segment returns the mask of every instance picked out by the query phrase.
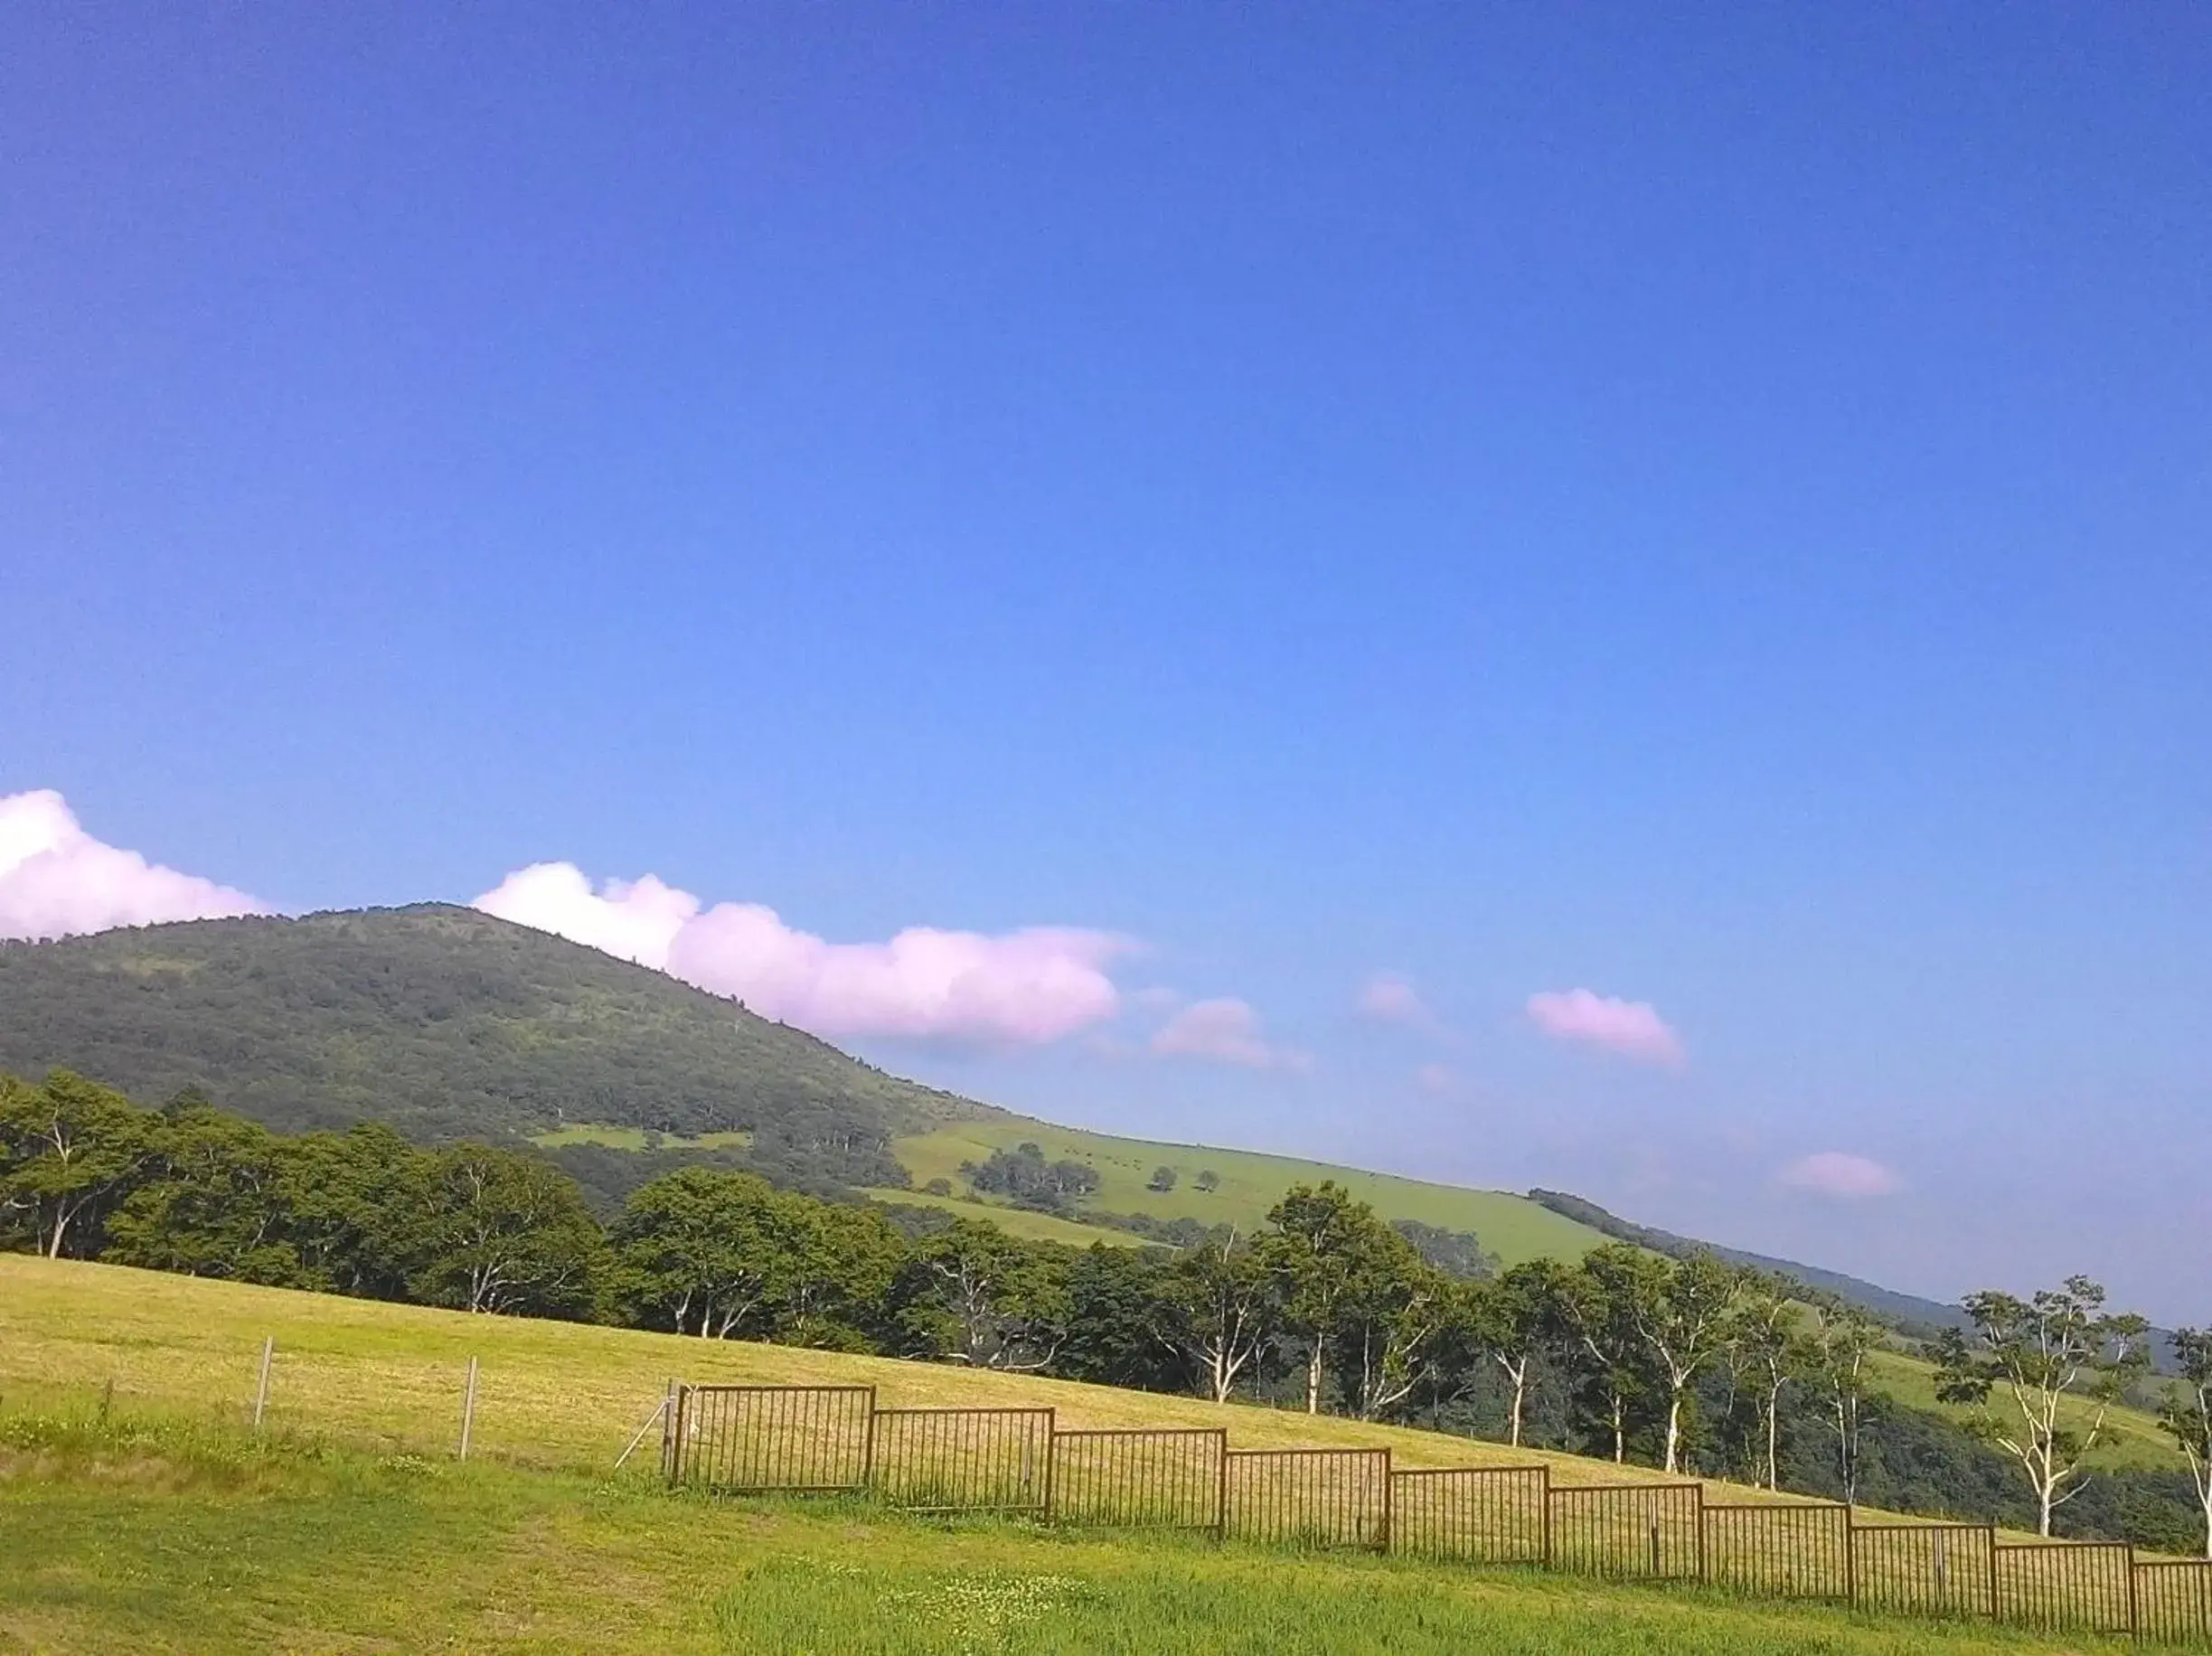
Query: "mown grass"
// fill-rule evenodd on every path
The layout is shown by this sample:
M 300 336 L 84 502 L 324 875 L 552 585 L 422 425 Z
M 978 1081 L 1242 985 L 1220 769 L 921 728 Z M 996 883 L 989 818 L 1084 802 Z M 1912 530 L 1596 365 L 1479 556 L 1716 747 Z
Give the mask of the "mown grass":
M 894 1140 L 891 1149 L 919 1187 L 940 1176 L 959 1186 L 962 1162 L 984 1162 L 993 1150 L 1035 1141 L 1048 1158 L 1081 1160 L 1100 1173 L 1101 1188 L 1087 1204 L 1102 1210 L 1256 1227 L 1291 1184 L 1333 1179 L 1388 1219 L 1405 1218 L 1473 1233 L 1508 1265 L 1538 1256 L 1574 1259 L 1606 1239 L 1600 1234 L 1517 1195 L 1424 1181 L 1289 1157 L 1131 1139 L 1071 1129 L 1018 1116 L 955 1122 L 929 1134 Z M 1147 1187 L 1154 1171 L 1163 1164 L 1176 1171 L 1173 1189 L 1157 1193 Z M 1197 1189 L 1197 1175 L 1209 1169 L 1219 1177 L 1219 1188 L 1210 1192 Z
M 1044 1652 L 1309 1656 L 1341 1652 L 1586 1652 L 1633 1656 L 1900 1656 L 1908 1651 L 2105 1651 L 2116 1645 L 2046 1641 L 1985 1628 L 1887 1622 L 1824 1609 L 1736 1602 L 1709 1594 L 1637 1589 L 1521 1572 L 1443 1568 L 1365 1557 L 1287 1557 L 1169 1538 L 1081 1536 L 1006 1521 L 922 1522 L 856 1502 L 726 1501 L 666 1493 L 645 1476 L 617 1478 L 357 1453 L 305 1435 L 249 1438 L 235 1427 L 140 1418 L 118 1410 L 0 1415 L 0 1649 L 46 1651 L 419 1651 L 759 1652 L 761 1656 L 1040 1656 Z

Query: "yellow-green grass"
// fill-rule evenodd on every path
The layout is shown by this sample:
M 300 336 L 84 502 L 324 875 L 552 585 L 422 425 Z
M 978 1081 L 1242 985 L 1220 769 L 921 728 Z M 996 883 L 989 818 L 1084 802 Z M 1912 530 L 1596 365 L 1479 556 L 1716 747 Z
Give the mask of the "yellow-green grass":
M 926 1207 L 993 1224 L 1011 1234 L 1029 1239 L 1060 1243 L 1081 1248 L 1097 1243 L 1130 1247 L 1144 1246 L 1144 1239 L 1130 1233 L 1002 1205 L 990 1205 L 955 1196 L 941 1196 L 918 1190 L 871 1188 L 861 1194 L 888 1203 Z
M 645 1130 L 634 1127 L 593 1124 L 576 1124 L 532 1135 L 531 1142 L 547 1149 L 572 1145 L 596 1145 L 635 1153 L 648 1148 Z M 664 1135 L 662 1148 L 672 1150 L 705 1150 L 749 1146 L 754 1135 L 748 1131 L 734 1130 L 711 1133 L 692 1137 Z
M 2117 1650 L 2107 1642 L 2039 1639 L 1973 1626 L 1886 1621 L 1831 1610 L 1622 1586 L 1521 1571 L 1443 1567 L 1369 1557 L 1286 1556 L 1175 1538 L 1082 1535 L 1008 1521 L 932 1522 L 898 1518 L 857 1502 L 724 1501 L 661 1492 L 644 1476 L 618 1479 L 357 1454 L 282 1442 L 257 1448 L 236 1432 L 144 1430 L 120 1412 L 98 1427 L 0 1416 L 0 1649 L 72 1653 L 460 1651 L 739 1653 L 748 1656 L 1878 1656 Z
M 528 1319 L 493 1317 L 197 1279 L 97 1264 L 0 1254 L 0 1408 L 69 1408 L 103 1396 L 115 1407 L 166 1417 L 240 1422 L 251 1409 L 263 1338 L 276 1341 L 267 1418 L 271 1429 L 306 1431 L 372 1450 L 449 1454 L 457 1436 L 467 1360 L 479 1359 L 481 1376 L 473 1440 L 475 1453 L 524 1466 L 606 1470 L 654 1408 L 670 1378 L 694 1383 L 875 1386 L 881 1407 L 1053 1407 L 1062 1427 L 1227 1427 L 1232 1448 L 1387 1447 L 1401 1467 L 1548 1464 L 1555 1484 L 1655 1481 L 1660 1473 L 1574 1455 L 1521 1449 L 1429 1431 L 938 1364 Z M 1760 1491 L 1709 1480 L 1714 1500 L 1759 1501 Z
M 1407 1219 L 1473 1233 L 1508 1265 L 1539 1256 L 1576 1259 L 1607 1238 L 1520 1196 L 1371 1172 L 1285 1156 L 1131 1139 L 1066 1128 L 1018 1116 L 955 1123 L 927 1134 L 894 1140 L 891 1150 L 919 1186 L 941 1177 L 959 1187 L 963 1162 L 983 1162 L 993 1151 L 1035 1141 L 1048 1158 L 1081 1160 L 1100 1174 L 1101 1189 L 1086 1202 L 1102 1210 L 1255 1227 L 1292 1183 L 1335 1180 L 1388 1219 Z M 1172 1190 L 1160 1193 L 1147 1188 L 1154 1171 L 1164 1164 L 1178 1175 Z M 1219 1187 L 1210 1193 L 1197 1189 L 1198 1174 L 1209 1170 L 1219 1175 Z

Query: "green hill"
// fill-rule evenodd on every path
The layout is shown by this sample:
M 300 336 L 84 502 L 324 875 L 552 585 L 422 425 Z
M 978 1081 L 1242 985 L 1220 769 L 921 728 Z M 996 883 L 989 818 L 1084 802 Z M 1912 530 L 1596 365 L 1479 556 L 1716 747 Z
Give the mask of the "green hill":
M 455 906 L 423 907 L 156 926 L 45 943 L 0 945 L 0 1070 L 33 1075 L 67 1066 L 149 1102 L 196 1086 L 221 1103 L 283 1130 L 381 1119 L 415 1137 L 522 1137 L 583 1121 L 687 1137 L 746 1131 L 803 1160 L 831 1150 L 857 1174 L 885 1172 L 880 1151 L 891 1136 L 992 1113 L 984 1106 L 886 1074 L 802 1031 L 754 1015 L 736 1003 L 574 943 Z

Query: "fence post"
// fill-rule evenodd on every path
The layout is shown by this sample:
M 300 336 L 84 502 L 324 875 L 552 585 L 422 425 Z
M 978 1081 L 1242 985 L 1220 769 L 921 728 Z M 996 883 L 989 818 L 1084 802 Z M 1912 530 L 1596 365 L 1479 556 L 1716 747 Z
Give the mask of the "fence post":
M 1543 1567 L 1548 1569 L 1554 1567 L 1554 1548 L 1552 1506 L 1548 1463 L 1543 1463 L 1539 1469 L 1542 1474 L 1539 1493 L 1541 1510 L 1542 1559 Z
M 478 1373 L 478 1360 L 474 1356 L 468 1359 L 459 1445 L 458 1459 L 465 1463 L 468 1456 L 473 1429 L 473 1420 L 476 1398 Z
M 262 1427 L 269 1385 L 274 1346 L 273 1336 L 265 1336 L 259 1366 L 252 1423 L 254 1430 L 258 1433 Z
M 1706 1532 L 1706 1513 L 1703 1485 L 1701 1482 L 1694 1485 L 1697 1538 L 1697 1576 L 1700 1582 L 1709 1581 L 1708 1551 Z
M 691 1388 L 688 1385 L 679 1384 L 676 1394 L 675 1421 L 672 1435 L 672 1446 L 668 1467 L 668 1479 L 672 1487 L 680 1482 Z
M 1993 1623 L 2000 1620 L 2000 1585 L 1997 1554 L 1997 1539 L 1995 1525 L 1986 1526 L 1989 1563 L 1989 1614 Z
M 1379 1550 L 1387 1557 L 1392 1550 L 1395 1511 L 1395 1493 L 1391 1451 L 1386 1447 L 1382 1452 L 1382 1464 L 1383 1510 Z
M 670 1473 L 670 1449 L 674 1440 L 673 1424 L 676 1382 L 671 1376 L 665 1380 L 664 1399 L 661 1416 L 662 1437 L 660 1461 L 661 1469 L 664 1478 Z
M 1228 1535 L 1228 1508 L 1229 1466 L 1227 1428 L 1219 1428 L 1217 1485 L 1217 1512 L 1216 1528 L 1218 1538 L 1225 1542 Z
M 1858 1528 L 1855 1518 L 1855 1502 L 1847 1501 L 1843 1507 L 1846 1593 L 1846 1604 L 1857 1604 L 1858 1597 L 1858 1574 L 1856 1550 Z

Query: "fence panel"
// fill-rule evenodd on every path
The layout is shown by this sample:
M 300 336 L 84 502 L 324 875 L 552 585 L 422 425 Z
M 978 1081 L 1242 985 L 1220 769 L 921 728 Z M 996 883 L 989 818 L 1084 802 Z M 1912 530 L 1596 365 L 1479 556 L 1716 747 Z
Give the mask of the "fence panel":
M 2137 1561 L 2132 1567 L 2137 1630 L 2141 1637 L 2173 1642 L 2201 1642 L 2212 1646 L 2212 1561 Z
M 2132 1548 L 2124 1543 L 2059 1542 L 1996 1546 L 1993 1555 L 1997 1618 L 2010 1623 L 2045 1630 L 2127 1633 L 2132 1632 Z
M 1304 1548 L 1345 1547 L 1383 1548 L 1388 1546 L 1391 1491 L 1390 1459 L 1388 1451 L 1297 1449 L 1228 1453 L 1224 1533 L 1242 1539 Z
M 1851 1596 L 1850 1511 L 1844 1505 L 1825 1503 L 1705 1504 L 1702 1509 L 1705 1578 L 1743 1593 L 1788 1597 L 1847 1600 Z
M 1595 1575 L 1662 1579 L 1694 1578 L 1700 1575 L 1702 1490 L 1698 1484 L 1623 1484 L 1549 1488 L 1550 1562 L 1557 1567 Z
M 1548 1470 L 1539 1467 L 1399 1470 L 1392 1473 L 1389 1536 L 1391 1550 L 1409 1557 L 1479 1563 L 1541 1563 L 1545 1554 L 1544 1529 Z
M 1052 1408 L 895 1408 L 876 1411 L 871 1484 L 890 1503 L 919 1510 L 1042 1510 L 1046 1501 L 1055 1416 Z
M 1130 1429 L 1056 1432 L 1051 1438 L 1048 1517 L 1057 1521 L 1116 1528 L 1220 1529 L 1228 1436 L 1224 1429 Z
M 1854 1525 L 1851 1532 L 1854 1603 L 1888 1612 L 1959 1616 L 1990 1616 L 1996 1613 L 1994 1529 L 1985 1525 L 1933 1523 Z
M 736 1386 L 692 1386 L 679 1388 L 670 1453 L 670 1481 L 733 1492 L 782 1491 L 823 1492 L 864 1489 L 868 1480 L 875 1392 L 871 1387 L 794 1388 Z

